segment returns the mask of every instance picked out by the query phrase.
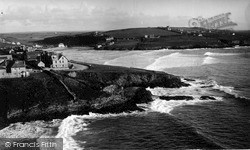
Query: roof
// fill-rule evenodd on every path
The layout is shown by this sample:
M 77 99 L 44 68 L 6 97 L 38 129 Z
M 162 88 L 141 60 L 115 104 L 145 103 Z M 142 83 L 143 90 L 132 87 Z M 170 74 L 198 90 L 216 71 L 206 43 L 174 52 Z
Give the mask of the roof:
M 59 53 L 51 55 L 53 56 L 57 56 L 57 58 L 53 59 L 53 58 L 52 56 L 52 60 L 59 60 L 63 57 L 65 57 L 67 59 L 64 55 L 61 54 L 63 53 Z
M 31 51 L 33 52 L 28 52 L 27 55 L 27 59 L 30 60 L 35 59 L 36 60 L 38 56 L 42 55 L 41 54 L 41 51 Z
M 0 69 L 6 69 L 5 60 L 1 60 L 3 61 L 0 61 Z
M 63 57 L 67 59 L 64 55 L 62 55 L 58 58 L 61 59 Z
M 0 60 L 0 67 L 4 62 L 6 60 Z
M 12 55 L 0 55 L 0 59 L 7 59 L 12 58 Z
M 12 64 L 12 68 L 17 68 L 26 67 L 25 62 L 23 61 L 15 61 L 13 65 Z

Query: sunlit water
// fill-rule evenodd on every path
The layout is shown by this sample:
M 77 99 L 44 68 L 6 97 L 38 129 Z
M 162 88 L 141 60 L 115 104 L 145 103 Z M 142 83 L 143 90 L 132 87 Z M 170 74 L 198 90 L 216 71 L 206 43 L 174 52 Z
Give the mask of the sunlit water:
M 117 114 L 108 114 L 106 115 L 94 114 L 79 116 L 71 116 L 61 121 L 57 127 L 58 133 L 53 136 L 64 138 L 64 149 L 140 149 L 193 148 L 250 148 L 250 65 L 250 48 L 224 49 L 205 49 L 183 50 L 134 51 L 97 51 L 78 48 L 71 48 L 73 49 L 63 50 L 63 54 L 69 59 L 92 63 L 142 68 L 152 70 L 157 70 L 181 76 L 183 81 L 188 83 L 192 86 L 176 89 L 160 88 L 148 89 L 153 95 L 162 96 L 171 96 L 182 95 L 194 97 L 194 100 L 170 100 L 168 101 L 157 98 L 152 102 L 148 104 L 143 104 L 139 106 L 144 108 L 146 112 L 137 112 Z M 9 135 L 5 133 L 15 133 L 16 128 L 10 127 L 0 130 L 0 135 Z M 201 100 L 199 96 L 212 96 L 217 100 Z M 28 125 L 15 124 L 20 127 L 19 130 L 33 123 L 25 123 Z M 183 78 L 187 78 L 196 79 L 193 81 L 188 81 Z M 39 131 L 38 138 L 42 135 Z M 36 122 L 35 127 L 39 126 Z M 50 122 L 46 124 L 54 124 Z M 24 132 L 23 134 L 30 135 Z M 44 127 L 44 130 L 48 128 Z

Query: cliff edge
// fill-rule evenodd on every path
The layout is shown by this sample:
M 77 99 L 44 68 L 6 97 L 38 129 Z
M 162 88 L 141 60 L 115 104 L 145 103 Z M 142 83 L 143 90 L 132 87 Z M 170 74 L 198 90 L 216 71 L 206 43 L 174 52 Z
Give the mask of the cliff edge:
M 77 62 L 90 68 L 86 70 L 64 70 L 56 71 L 52 70 L 34 74 L 27 78 L 5 79 L 0 79 L 0 118 L 9 123 L 15 122 L 37 120 L 50 120 L 56 118 L 64 118 L 72 114 L 88 114 L 89 112 L 104 113 L 114 113 L 127 112 L 136 110 L 143 111 L 135 104 L 152 102 L 151 93 L 145 89 L 148 87 L 161 87 L 176 88 L 189 85 L 182 82 L 179 77 L 162 72 L 158 72 L 140 69 L 90 64 Z

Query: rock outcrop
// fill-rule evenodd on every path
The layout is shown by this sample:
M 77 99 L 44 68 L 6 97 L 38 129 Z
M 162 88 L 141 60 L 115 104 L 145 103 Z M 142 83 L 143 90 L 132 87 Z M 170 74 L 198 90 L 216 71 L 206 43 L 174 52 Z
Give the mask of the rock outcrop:
M 1 101 L 0 110 L 0 117 L 9 122 L 27 121 L 40 119 L 49 120 L 56 118 L 63 118 L 73 114 L 88 114 L 89 112 L 106 113 L 114 113 L 127 112 L 136 110 L 143 111 L 135 104 L 146 103 L 152 101 L 151 93 L 145 89 L 148 87 L 161 87 L 176 88 L 189 85 L 182 82 L 179 77 L 162 72 L 157 72 L 139 69 L 131 68 L 115 67 L 99 65 L 91 65 L 90 69 L 87 70 L 77 71 L 45 71 L 41 73 L 34 74 L 27 78 L 11 79 L 0 79 L 0 97 Z

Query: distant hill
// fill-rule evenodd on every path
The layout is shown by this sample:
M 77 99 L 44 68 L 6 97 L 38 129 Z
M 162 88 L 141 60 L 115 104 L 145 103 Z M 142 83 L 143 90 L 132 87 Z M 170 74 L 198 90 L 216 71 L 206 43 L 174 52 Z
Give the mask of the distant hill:
M 128 28 L 130 29 L 113 30 L 105 32 L 104 33 L 104 34 L 115 37 L 116 38 L 137 38 L 144 37 L 144 35 L 148 35 L 163 36 L 167 36 L 180 35 L 180 33 L 177 33 L 166 30 L 159 28 Z
M 250 45 L 250 31 L 219 30 L 214 29 L 208 30 L 208 29 L 193 27 L 195 28 L 183 27 L 148 27 L 146 28 L 135 28 L 112 30 L 108 31 L 92 32 L 46 32 L 24 33 L 0 34 L 0 37 L 5 38 L 11 41 L 15 42 L 19 41 L 23 44 L 39 44 L 50 47 L 56 46 L 57 47 L 59 43 L 63 43 L 69 47 L 80 46 L 87 46 L 94 47 L 100 50 L 104 49 L 107 50 L 146 50 L 161 49 L 165 48 L 172 49 L 202 48 L 214 48 L 236 46 L 234 45 L 246 46 Z
M 26 45 L 33 45 L 37 41 L 42 40 L 46 38 L 59 36 L 66 35 L 71 35 L 82 34 L 86 32 L 28 32 L 26 33 L 6 33 L 0 34 L 0 38 L 3 38 L 8 41 L 15 42 L 19 42 Z

